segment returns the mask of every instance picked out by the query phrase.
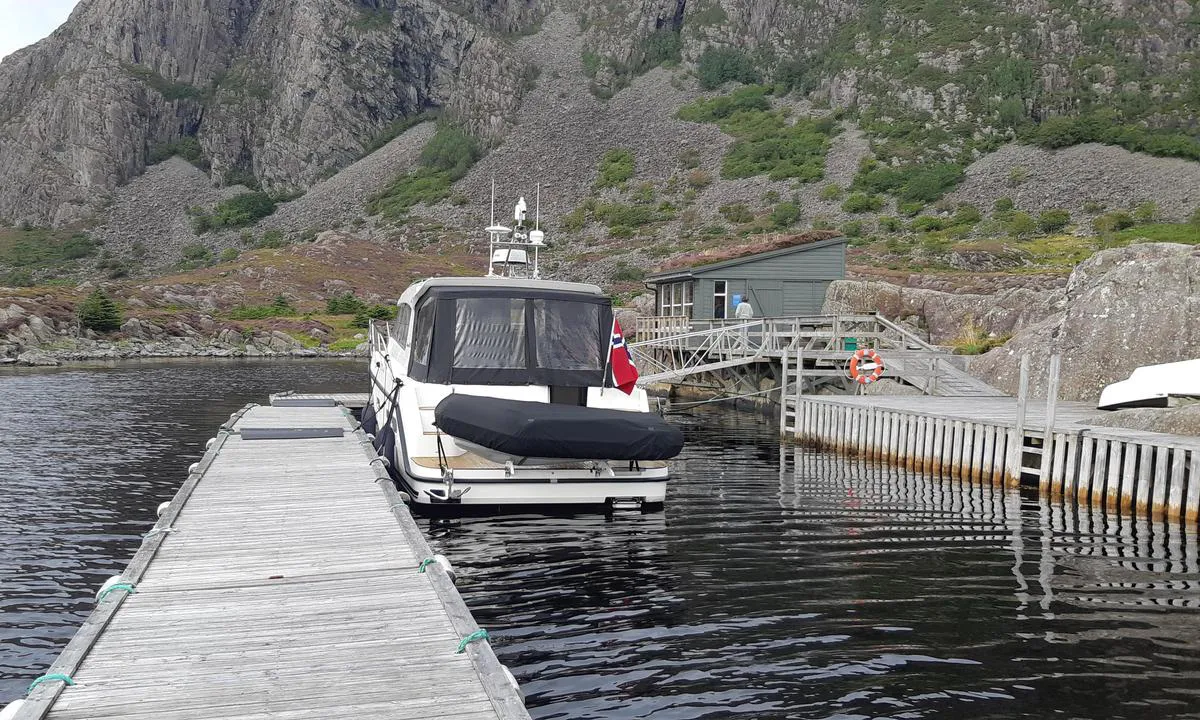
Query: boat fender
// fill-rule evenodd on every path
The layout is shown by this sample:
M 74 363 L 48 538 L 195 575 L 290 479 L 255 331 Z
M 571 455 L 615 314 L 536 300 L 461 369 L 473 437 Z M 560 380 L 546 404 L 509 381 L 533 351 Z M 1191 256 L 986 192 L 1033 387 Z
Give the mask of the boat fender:
M 525 703 L 525 694 L 513 674 L 507 666 L 501 665 L 502 669 L 508 681 L 513 687 L 520 699 L 522 703 Z
M 380 430 L 375 442 L 375 446 L 378 454 L 390 463 L 395 456 L 394 452 L 396 443 L 395 435 L 390 426 L 386 426 Z
M 162 516 L 170 505 L 170 501 L 166 501 L 159 504 L 156 510 L 156 516 L 161 518 Z
M 216 438 L 211 438 L 206 442 L 205 447 L 205 449 L 208 450 L 212 448 L 216 441 Z
M 850 361 L 849 372 L 851 379 L 860 384 L 866 385 L 875 382 L 881 378 L 885 367 L 882 359 L 874 349 L 858 349 Z
M 199 466 L 199 462 L 193 463 L 188 467 L 188 474 L 192 474 L 196 472 Z
M 457 575 L 450 561 L 444 555 L 438 554 L 434 554 L 434 560 L 443 570 L 452 582 L 456 582 Z
M 360 425 L 364 432 L 370 435 L 374 435 L 378 428 L 378 424 L 376 412 L 372 404 L 368 403 L 362 412 Z
M 24 704 L 26 700 L 20 699 L 9 704 L 0 711 L 0 720 L 14 720 Z

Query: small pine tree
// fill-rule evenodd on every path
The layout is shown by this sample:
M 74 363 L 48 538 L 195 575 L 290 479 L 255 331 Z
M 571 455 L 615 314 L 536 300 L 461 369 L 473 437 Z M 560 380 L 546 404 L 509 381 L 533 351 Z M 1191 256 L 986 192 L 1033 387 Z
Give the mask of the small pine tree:
M 77 307 L 77 314 L 81 324 L 85 328 L 100 332 L 114 331 L 120 328 L 123 321 L 122 314 L 118 306 L 102 289 L 97 288 Z

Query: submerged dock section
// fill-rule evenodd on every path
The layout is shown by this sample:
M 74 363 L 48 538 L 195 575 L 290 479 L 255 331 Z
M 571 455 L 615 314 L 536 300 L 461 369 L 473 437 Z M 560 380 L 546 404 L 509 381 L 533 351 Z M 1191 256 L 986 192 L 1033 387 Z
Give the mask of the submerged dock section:
M 452 570 L 445 558 L 435 558 L 368 440 L 348 411 L 330 398 L 313 396 L 269 407 L 250 406 L 234 414 L 208 447 L 125 571 L 98 592 L 97 606 L 52 668 L 34 682 L 27 698 L 3 713 L 18 720 L 92 718 L 241 718 L 381 718 L 528 719 L 516 682 L 499 662 L 454 587 Z

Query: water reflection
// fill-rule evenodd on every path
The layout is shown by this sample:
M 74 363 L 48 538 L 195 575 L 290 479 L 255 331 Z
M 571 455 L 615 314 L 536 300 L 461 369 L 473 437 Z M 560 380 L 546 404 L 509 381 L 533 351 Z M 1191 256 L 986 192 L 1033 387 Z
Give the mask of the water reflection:
M 681 420 L 689 437 L 663 514 L 612 518 L 463 520 L 434 527 L 435 542 L 460 566 L 460 586 L 480 621 L 496 631 L 498 653 L 522 680 L 534 718 L 887 717 L 1199 717 L 1200 660 L 1193 658 L 1197 642 L 1196 537 L 1178 525 L 1120 520 L 1087 509 L 1063 508 L 1003 487 L 939 479 L 776 444 L 773 427 L 744 416 L 702 412 Z

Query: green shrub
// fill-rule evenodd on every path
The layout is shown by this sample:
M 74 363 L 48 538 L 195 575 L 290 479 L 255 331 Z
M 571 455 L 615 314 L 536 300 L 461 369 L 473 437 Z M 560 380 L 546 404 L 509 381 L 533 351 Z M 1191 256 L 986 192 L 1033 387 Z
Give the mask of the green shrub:
M 938 231 L 943 230 L 946 225 L 945 221 L 940 217 L 926 215 L 915 218 L 910 225 L 910 229 L 915 232 L 922 233 Z
M 254 244 L 255 249 L 274 249 L 284 247 L 287 243 L 284 233 L 280 230 L 269 230 L 264 232 L 260 238 Z
M 1005 227 L 1008 234 L 1016 238 L 1025 238 L 1034 234 L 1038 229 L 1038 223 L 1032 216 L 1027 213 L 1017 211 L 1012 213 L 1005 223 Z
M 711 184 L 712 180 L 712 175 L 702 169 L 696 169 L 689 172 L 686 179 L 688 185 L 694 189 L 701 189 Z
M 721 48 L 709 47 L 698 59 L 697 75 L 702 88 L 710 90 L 718 88 L 723 84 L 732 81 L 746 84 L 759 83 L 762 78 L 752 59 L 743 51 L 735 48 Z
M 214 261 L 212 250 L 205 245 L 197 243 L 186 245 L 181 248 L 181 262 L 176 266 L 180 269 L 187 270 L 210 266 Z
M 699 151 L 695 149 L 690 148 L 682 151 L 679 156 L 679 164 L 685 169 L 692 169 L 699 166 L 701 157 Z
M 1099 216 L 1093 222 L 1093 227 L 1096 232 L 1102 234 L 1115 232 L 1133 227 L 1136 223 L 1134 219 L 1129 213 L 1122 211 L 1117 211 Z
M 723 216 L 731 223 L 740 224 L 748 223 L 754 220 L 754 215 L 745 204 L 738 203 L 736 204 L 727 204 L 720 207 L 719 212 Z
M 789 228 L 801 219 L 801 208 L 796 202 L 784 202 L 775 206 L 770 215 L 770 219 L 772 226 L 778 229 L 784 229 Z
M 878 227 L 881 232 L 885 232 L 892 233 L 901 231 L 903 228 L 903 221 L 896 217 L 892 216 L 881 216 L 878 220 Z
M 34 280 L 32 274 L 26 270 L 15 270 L 4 273 L 0 273 L 0 287 L 30 287 L 34 285 Z
M 209 212 L 193 208 L 190 212 L 194 217 L 193 222 L 196 232 L 201 234 L 213 229 L 232 228 L 249 226 L 274 213 L 277 205 L 277 199 L 263 192 L 250 192 L 240 194 L 228 200 L 220 202 Z
M 235 248 L 227 248 L 222 251 L 219 258 L 221 262 L 232 262 L 237 260 L 240 256 L 240 252 Z
M 982 220 L 982 213 L 975 206 L 968 204 L 960 204 L 957 208 L 953 216 L 952 221 L 954 225 L 974 225 L 978 223 Z
M 398 308 L 394 306 L 380 305 L 374 305 L 355 314 L 354 319 L 348 324 L 352 327 L 359 328 L 364 328 L 368 327 L 371 320 L 391 320 L 395 319 Z
M 855 192 L 848 196 L 842 206 L 842 210 L 846 212 L 856 214 L 879 211 L 884 207 L 885 201 L 883 197 L 860 192 Z
M 1026 182 L 1029 177 L 1029 170 L 1020 166 L 1016 166 L 1011 168 L 1008 174 L 1008 185 L 1011 187 L 1018 187 Z
M 820 191 L 820 199 L 828 201 L 835 201 L 842 198 L 844 195 L 844 191 L 842 187 L 836 184 L 828 184 Z
M 1122 122 L 1116 111 L 1106 109 L 1083 114 L 1077 117 L 1050 117 L 1038 124 L 1027 127 L 1021 134 L 1021 140 L 1046 148 L 1052 149 L 1093 142 L 1120 146 L 1135 152 L 1144 152 L 1152 155 L 1200 160 L 1200 140 L 1182 131 L 1169 128 L 1152 128 Z
M 1057 232 L 1067 227 L 1071 221 L 1071 217 L 1068 211 L 1061 209 L 1048 209 L 1040 213 L 1038 219 L 1038 226 L 1042 232 L 1049 233 Z
M 728 118 L 739 112 L 762 111 L 770 111 L 770 102 L 766 99 L 771 89 L 761 86 L 751 86 L 740 88 L 730 94 L 709 99 L 699 99 L 683 106 L 677 112 L 677 117 L 682 120 L 700 123 L 710 122 L 715 123 Z
M 195 137 L 185 137 L 176 141 L 151 148 L 147 158 L 148 165 L 158 164 L 172 157 L 177 156 L 204 170 L 208 170 L 210 166 L 204 155 L 199 142 Z
M 601 158 L 598 170 L 599 176 L 595 184 L 594 189 L 598 190 L 611 187 L 618 187 L 633 177 L 635 168 L 635 159 L 633 153 L 626 149 L 610 149 Z
M 986 329 L 972 317 L 968 317 L 958 335 L 952 342 L 954 354 L 963 355 L 978 355 L 1005 344 L 1011 338 L 1010 334 L 1001 335 L 989 334 Z
M 841 229 L 842 234 L 850 238 L 857 238 L 863 235 L 863 221 L 850 221 L 845 223 L 844 223 Z
M 962 166 L 951 163 L 921 163 L 895 167 L 869 163 L 858 172 L 853 187 L 864 192 L 892 194 L 902 202 L 927 204 L 937 201 L 948 191 L 958 184 L 963 176 Z
M 359 299 L 351 292 L 345 292 L 347 293 L 327 299 L 326 304 L 326 308 L 327 314 L 334 315 L 354 315 L 367 309 L 367 305 L 363 301 Z
M 1106 207 L 1103 203 L 1091 200 L 1087 200 L 1082 205 L 1082 209 L 1084 213 L 1091 214 L 1101 213 Z
M 470 168 L 482 156 L 482 150 L 478 142 L 463 130 L 448 123 L 440 123 L 436 133 L 423 150 L 419 161 L 422 166 L 396 178 L 391 185 L 368 202 L 367 209 L 371 215 L 381 215 L 390 220 L 404 218 L 411 208 L 420 203 L 433 204 L 449 197 L 451 184 L 466 175 Z
M 994 211 L 1001 213 L 1011 212 L 1015 206 L 1014 201 L 1009 197 L 1002 197 L 995 200 L 993 207 Z
M 1139 205 L 1133 211 L 1132 216 L 1136 223 L 1141 224 L 1145 224 L 1153 222 L 1158 217 L 1158 204 L 1152 201 L 1148 201 Z
M 101 289 L 97 288 L 84 300 L 80 304 L 77 309 L 77 316 L 82 327 L 98 332 L 106 332 L 118 330 L 123 322 L 121 310 L 114 301 Z
M 278 317 L 287 317 L 299 314 L 283 294 L 278 294 L 270 305 L 255 305 L 249 306 L 243 305 L 233 308 L 229 314 L 230 318 L 236 320 L 264 319 Z

